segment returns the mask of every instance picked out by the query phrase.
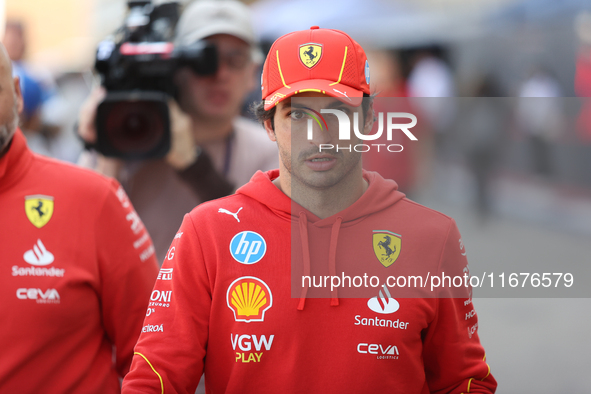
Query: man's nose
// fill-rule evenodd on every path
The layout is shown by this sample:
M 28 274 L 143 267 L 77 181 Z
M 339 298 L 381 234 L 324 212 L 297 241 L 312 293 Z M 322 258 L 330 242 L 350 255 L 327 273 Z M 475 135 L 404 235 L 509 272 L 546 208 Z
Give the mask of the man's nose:
M 219 59 L 218 64 L 218 68 L 216 72 L 213 76 L 216 81 L 224 81 L 228 79 L 231 74 L 232 71 L 227 62 L 223 61 L 223 59 Z
M 332 143 L 332 133 L 328 130 L 326 125 L 319 124 L 312 119 L 307 119 L 307 138 L 311 144 L 318 146 L 322 144 L 328 144 Z

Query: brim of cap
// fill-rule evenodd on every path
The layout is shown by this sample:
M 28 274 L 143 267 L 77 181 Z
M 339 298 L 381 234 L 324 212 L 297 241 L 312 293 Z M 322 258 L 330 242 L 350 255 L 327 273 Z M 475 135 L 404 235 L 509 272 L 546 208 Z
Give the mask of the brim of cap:
M 323 79 L 310 79 L 292 83 L 287 87 L 282 87 L 266 97 L 264 101 L 264 109 L 269 110 L 282 101 L 299 93 L 312 92 L 318 92 L 338 99 L 344 103 L 356 107 L 361 105 L 363 97 L 363 91 L 355 89 L 350 86 Z
M 184 34 L 180 34 L 177 40 L 177 44 L 185 45 L 189 45 L 208 37 L 218 34 L 227 34 L 241 39 L 250 45 L 254 44 L 255 40 L 253 36 L 247 33 L 241 28 L 233 24 L 224 22 L 218 22 L 203 28 L 195 29 L 197 30 Z

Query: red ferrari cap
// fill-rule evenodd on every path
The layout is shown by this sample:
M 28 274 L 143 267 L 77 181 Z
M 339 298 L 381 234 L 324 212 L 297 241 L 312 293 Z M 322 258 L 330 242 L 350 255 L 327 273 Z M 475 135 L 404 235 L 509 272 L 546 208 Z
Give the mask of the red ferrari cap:
M 357 106 L 361 104 L 364 93 L 369 94 L 369 67 L 365 53 L 362 47 L 343 31 L 328 29 L 321 29 L 316 25 L 307 30 L 299 31 L 287 34 L 276 40 L 269 51 L 263 68 L 262 79 L 262 95 L 265 110 L 269 110 L 279 102 L 298 93 L 311 91 L 318 92 L 337 98 L 350 105 Z

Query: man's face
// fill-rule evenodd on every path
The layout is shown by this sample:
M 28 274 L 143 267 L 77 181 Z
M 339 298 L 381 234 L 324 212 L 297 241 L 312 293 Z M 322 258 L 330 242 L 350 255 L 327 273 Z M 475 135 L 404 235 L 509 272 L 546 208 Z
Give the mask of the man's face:
M 23 58 L 25 51 L 25 46 L 24 35 L 22 29 L 16 26 L 12 26 L 9 24 L 6 28 L 4 37 L 2 41 L 10 58 L 14 61 L 19 61 Z
M 246 42 L 234 36 L 223 34 L 207 37 L 206 41 L 216 44 L 219 56 L 219 64 L 218 71 L 213 76 L 198 76 L 188 69 L 180 70 L 176 80 L 179 87 L 181 109 L 188 113 L 209 120 L 225 119 L 232 118 L 238 115 L 246 95 L 254 88 L 254 65 L 251 59 L 251 48 Z
M 19 119 L 18 114 L 22 111 L 23 103 L 20 88 L 20 84 L 18 78 L 13 78 L 10 65 L 7 58 L 0 61 L 0 155 L 1 155 L 13 136 L 17 128 Z M 0 55 L 0 57 L 5 57 L 5 55 Z
M 361 154 L 352 150 L 320 149 L 320 144 L 328 144 L 341 147 L 359 144 L 360 140 L 351 131 L 351 140 L 339 141 L 339 129 L 336 116 L 329 114 L 323 115 L 328 127 L 321 128 L 313 118 L 314 111 L 320 113 L 321 109 L 339 109 L 348 115 L 352 127 L 354 113 L 359 113 L 359 121 L 363 122 L 362 106 L 354 107 L 347 105 L 335 98 L 319 93 L 308 92 L 294 95 L 293 100 L 287 99 L 277 105 L 274 120 L 274 131 L 269 120 L 265 122 L 265 127 L 271 139 L 277 142 L 281 163 L 281 169 L 289 174 L 292 182 L 296 181 L 304 186 L 316 189 L 325 189 L 336 185 L 342 181 L 357 167 L 361 165 Z M 308 119 L 312 119 L 313 129 L 313 138 L 308 141 L 307 132 Z M 359 129 L 366 133 L 371 129 L 372 117 L 368 117 L 369 121 L 364 126 L 360 124 Z

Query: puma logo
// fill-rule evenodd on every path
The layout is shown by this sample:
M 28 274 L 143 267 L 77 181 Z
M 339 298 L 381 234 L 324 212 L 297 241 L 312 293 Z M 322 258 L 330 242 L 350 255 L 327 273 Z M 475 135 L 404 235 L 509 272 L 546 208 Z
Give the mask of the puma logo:
M 234 217 L 237 221 L 238 222 L 240 222 L 240 219 L 238 218 L 238 214 L 243 208 L 244 207 L 240 207 L 238 211 L 235 213 L 233 213 L 223 208 L 219 208 L 218 213 L 223 213 L 228 214 Z
M 343 92 L 333 88 L 334 91 L 341 94 L 345 97 L 351 101 L 351 99 L 347 94 L 346 92 Z

